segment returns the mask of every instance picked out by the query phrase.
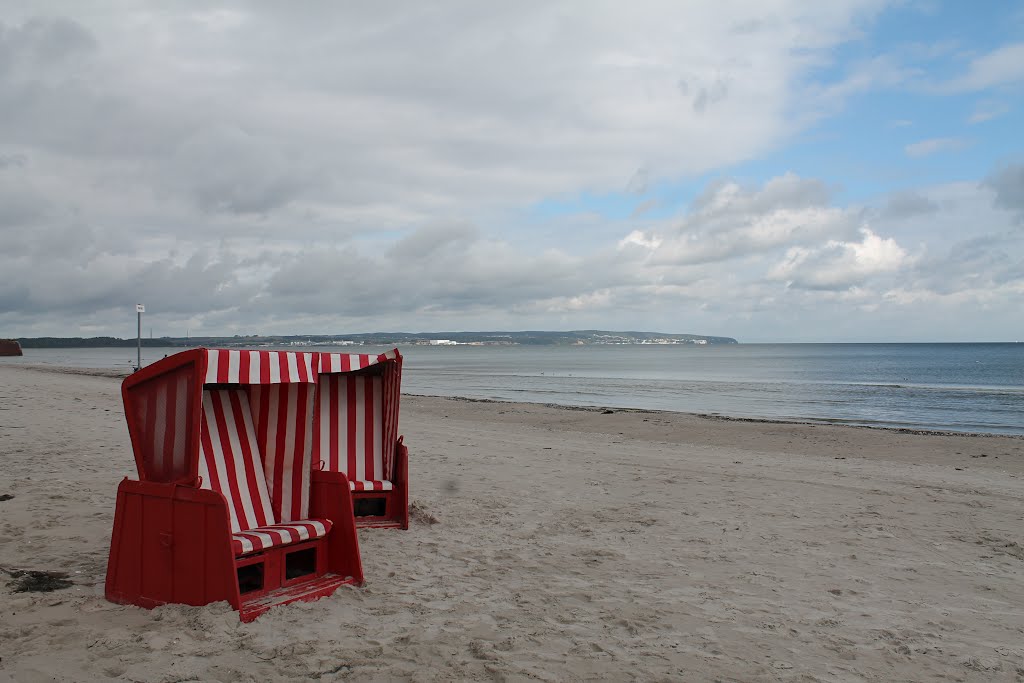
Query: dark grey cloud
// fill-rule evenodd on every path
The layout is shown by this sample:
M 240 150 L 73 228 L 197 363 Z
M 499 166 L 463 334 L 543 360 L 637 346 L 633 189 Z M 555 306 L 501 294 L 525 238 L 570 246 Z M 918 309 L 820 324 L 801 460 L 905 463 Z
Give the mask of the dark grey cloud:
M 79 22 L 63 18 L 34 18 L 20 24 L 0 23 L 0 144 L 32 148 L 50 153 L 74 156 L 117 157 L 164 154 L 173 147 L 183 122 L 182 112 L 172 112 L 165 102 L 139 97 L 124 80 L 126 65 L 118 66 L 102 56 L 102 45 L 92 32 Z
M 16 78 L 45 71 L 51 67 L 65 64 L 95 51 L 97 43 L 93 35 L 81 24 L 72 20 L 59 18 L 33 18 L 20 25 L 0 22 L 0 75 L 10 78 Z
M 37 224 L 47 213 L 47 205 L 22 178 L 15 177 L 10 168 L 0 168 L 0 235 L 6 237 L 4 247 L 11 251 L 22 248 L 22 244 L 38 239 L 26 231 L 28 227 Z M 11 230 L 13 234 L 7 235 L 7 229 Z
M 477 227 L 467 223 L 457 223 L 428 226 L 417 230 L 399 240 L 389 249 L 388 254 L 391 258 L 400 263 L 405 262 L 412 263 L 434 259 L 438 252 L 450 248 L 458 248 L 473 244 L 480 239 L 480 233 Z
M 941 209 L 939 203 L 921 194 L 910 191 L 905 191 L 890 196 L 879 213 L 881 220 L 899 220 L 936 213 Z
M 305 251 L 293 255 L 271 276 L 264 291 L 250 304 L 255 312 L 283 309 L 310 314 L 334 314 L 348 319 L 380 312 L 411 314 L 434 310 L 472 311 L 529 305 L 540 300 L 585 296 L 605 288 L 635 284 L 640 280 L 625 261 L 610 251 L 583 258 L 554 253 L 529 256 L 506 244 L 484 238 L 473 226 L 451 225 L 419 230 L 386 251 L 380 253 L 361 249 Z
M 703 83 L 698 80 L 692 83 L 687 79 L 683 78 L 678 81 L 677 86 L 681 94 L 685 97 L 690 98 L 691 106 L 695 113 L 704 114 L 708 108 L 725 100 L 729 93 L 729 84 L 726 79 L 719 76 L 712 78 L 709 82 Z
M 995 194 L 995 206 L 1016 213 L 1019 220 L 1024 220 L 1024 164 L 1011 164 L 1003 167 L 992 174 L 985 180 L 984 185 L 991 189 Z
M 16 154 L 0 154 L 0 170 L 11 168 L 24 168 L 28 162 L 26 155 L 14 153 Z
M 289 203 L 319 184 L 318 173 L 306 163 L 300 150 L 290 149 L 276 140 L 252 134 L 236 127 L 203 128 L 182 141 L 174 151 L 165 170 L 168 184 L 179 186 L 203 211 L 245 214 L 265 214 Z
M 87 247 L 85 256 L 73 247 L 89 243 L 88 239 L 71 231 L 68 236 L 70 246 L 38 259 L 0 257 L 0 268 L 6 276 L 0 281 L 0 298 L 5 312 L 27 314 L 43 310 L 64 315 L 87 315 L 96 311 L 120 307 L 126 309 L 141 300 L 150 304 L 154 310 L 168 314 L 205 312 L 232 308 L 254 296 L 259 288 L 240 284 L 234 272 L 238 262 L 230 258 L 211 259 L 198 254 L 180 262 L 169 258 L 127 259 Z M 45 264 L 44 269 L 39 272 L 39 264 Z
M 921 286 L 939 294 L 953 295 L 961 291 L 974 289 L 996 291 L 1002 286 L 1024 281 L 1024 237 L 1017 233 L 1002 233 L 973 238 L 956 242 L 946 252 L 925 258 L 917 267 L 914 274 Z

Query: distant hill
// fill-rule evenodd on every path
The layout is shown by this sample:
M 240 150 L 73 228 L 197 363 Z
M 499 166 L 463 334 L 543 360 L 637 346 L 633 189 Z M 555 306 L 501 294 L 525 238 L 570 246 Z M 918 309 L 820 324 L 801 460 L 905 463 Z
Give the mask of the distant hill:
M 737 340 L 729 337 L 706 335 L 626 331 L 581 330 L 564 332 L 558 331 L 468 332 L 367 333 L 344 335 L 308 335 L 205 337 L 177 337 L 143 338 L 142 345 L 146 347 L 195 346 L 218 347 L 357 345 L 379 346 L 394 345 L 537 345 L 680 344 L 708 345 L 737 344 Z M 23 348 L 132 347 L 137 343 L 135 338 L 96 337 L 82 338 L 39 337 L 17 339 Z
M 92 337 L 88 338 L 76 337 L 40 337 L 36 338 L 18 338 L 22 349 L 33 348 L 80 348 L 103 347 L 136 347 L 137 343 L 136 338 L 126 339 L 111 337 Z M 175 344 L 168 344 L 166 340 L 154 339 L 142 339 L 142 346 L 166 346 Z

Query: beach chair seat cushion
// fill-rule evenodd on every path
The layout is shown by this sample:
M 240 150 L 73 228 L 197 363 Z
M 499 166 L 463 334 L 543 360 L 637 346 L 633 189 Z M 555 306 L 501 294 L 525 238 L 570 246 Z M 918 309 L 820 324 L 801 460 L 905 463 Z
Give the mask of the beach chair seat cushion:
M 349 482 L 351 491 L 390 491 L 394 489 L 393 482 L 385 480 L 353 480 Z
M 312 519 L 264 526 L 232 534 L 232 547 L 236 557 L 276 547 L 324 537 L 332 527 L 332 521 L 324 519 Z

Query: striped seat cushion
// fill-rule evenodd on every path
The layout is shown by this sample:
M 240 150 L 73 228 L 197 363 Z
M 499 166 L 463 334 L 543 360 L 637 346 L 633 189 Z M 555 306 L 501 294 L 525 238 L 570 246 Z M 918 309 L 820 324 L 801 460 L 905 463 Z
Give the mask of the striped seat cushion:
M 393 490 L 393 483 L 390 481 L 372 480 L 374 481 L 360 480 L 350 480 L 350 489 L 353 491 L 389 491 Z
M 276 546 L 280 546 L 323 537 L 330 531 L 332 524 L 331 520 L 321 519 L 313 519 L 302 521 L 263 526 L 232 534 L 232 545 L 235 556 L 241 556 Z

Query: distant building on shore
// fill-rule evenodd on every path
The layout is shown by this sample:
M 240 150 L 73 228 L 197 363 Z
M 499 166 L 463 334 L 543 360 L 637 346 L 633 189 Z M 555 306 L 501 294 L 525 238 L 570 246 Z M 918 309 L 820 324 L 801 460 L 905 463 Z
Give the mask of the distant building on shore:
M 0 339 L 0 356 L 22 356 L 23 352 L 19 342 L 13 339 Z

